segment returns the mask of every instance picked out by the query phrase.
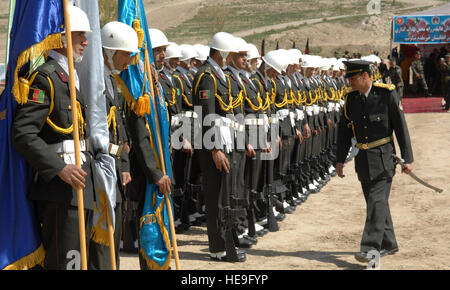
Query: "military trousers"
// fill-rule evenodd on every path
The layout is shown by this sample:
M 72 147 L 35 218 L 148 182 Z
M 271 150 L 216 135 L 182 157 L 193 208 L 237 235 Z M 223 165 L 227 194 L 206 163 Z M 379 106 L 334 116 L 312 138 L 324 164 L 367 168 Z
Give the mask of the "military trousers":
M 373 250 L 389 249 L 397 247 L 397 243 L 395 235 L 388 201 L 392 183 L 392 178 L 388 178 L 371 181 L 367 181 L 361 182 L 364 196 L 367 205 L 366 218 L 364 229 L 361 242 L 361 251 L 366 252 Z
M 233 189 L 233 187 L 236 188 L 233 180 L 237 175 L 238 171 L 236 167 L 238 163 L 235 159 L 235 153 L 225 154 L 230 165 L 230 173 L 228 174 L 223 171 L 219 172 L 216 167 L 212 157 L 212 152 L 205 149 L 199 150 L 199 156 L 201 171 L 203 176 L 202 180 L 205 200 L 206 216 L 207 230 L 209 249 L 210 253 L 215 253 L 225 251 L 225 221 L 221 220 L 220 211 L 224 206 L 231 205 L 231 196 Z M 244 154 L 244 161 L 245 159 L 245 152 Z
M 91 270 L 111 270 L 110 248 L 108 246 L 91 241 L 90 245 L 91 261 Z M 116 269 L 119 270 L 120 268 L 120 261 L 119 257 L 120 245 L 120 241 L 122 236 L 123 222 L 123 214 L 122 203 L 116 203 L 116 206 L 114 210 L 115 214 L 114 240 L 114 244 L 116 263 Z
M 40 226 L 40 236 L 46 253 L 43 267 L 47 270 L 77 270 L 81 269 L 81 260 L 79 231 L 78 208 L 73 206 L 51 201 L 36 201 L 36 213 Z M 84 209 L 84 213 L 86 237 L 86 245 L 88 269 L 95 268 L 95 261 L 94 257 L 97 257 L 97 253 L 92 253 L 98 249 L 91 247 L 91 242 L 90 238 L 93 222 L 93 210 Z

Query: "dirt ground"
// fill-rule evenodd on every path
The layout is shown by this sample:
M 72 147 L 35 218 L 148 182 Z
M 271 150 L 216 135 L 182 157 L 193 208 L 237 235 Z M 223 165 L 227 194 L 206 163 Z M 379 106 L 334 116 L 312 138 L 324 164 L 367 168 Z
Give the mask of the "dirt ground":
M 319 193 L 312 195 L 283 221 L 279 223 L 280 230 L 266 235 L 258 239 L 258 244 L 247 250 L 247 262 L 241 263 L 213 262 L 208 257 L 208 246 L 206 227 L 194 227 L 185 234 L 177 235 L 180 264 L 182 270 L 305 270 L 365 269 L 367 266 L 355 260 L 353 254 L 358 251 L 365 218 L 366 207 L 360 185 L 355 174 L 353 161 L 345 166 L 345 178 L 334 177 Z M 415 182 L 412 178 L 397 171 L 394 181 L 389 202 L 397 239 L 400 251 L 394 255 L 381 258 L 380 267 L 384 270 L 425 270 L 450 269 L 450 263 L 448 259 L 450 234 L 450 186 L 447 182 L 450 178 L 450 172 L 447 167 L 450 156 L 450 133 L 446 124 L 450 117 L 448 113 L 406 114 L 414 152 L 414 173 L 435 186 L 445 189 L 443 193 L 436 193 Z M 139 270 L 138 256 L 122 254 L 120 263 L 122 270 Z M 176 265 L 172 260 L 172 270 Z

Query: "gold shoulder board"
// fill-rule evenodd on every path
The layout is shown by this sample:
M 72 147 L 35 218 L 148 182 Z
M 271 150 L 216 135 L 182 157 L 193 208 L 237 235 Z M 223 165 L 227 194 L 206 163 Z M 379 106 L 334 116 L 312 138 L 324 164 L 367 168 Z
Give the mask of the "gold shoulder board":
M 374 86 L 377 87 L 388 89 L 390 91 L 396 90 L 395 89 L 395 85 L 391 84 L 379 83 L 373 83 Z

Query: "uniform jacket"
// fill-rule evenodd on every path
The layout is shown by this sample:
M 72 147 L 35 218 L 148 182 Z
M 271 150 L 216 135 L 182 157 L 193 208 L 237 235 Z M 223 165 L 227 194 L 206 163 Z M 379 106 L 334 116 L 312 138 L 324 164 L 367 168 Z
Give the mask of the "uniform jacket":
M 53 59 L 49 57 L 46 63 L 37 68 L 37 75 L 30 87 L 28 102 L 24 105 L 18 106 L 12 128 L 12 140 L 14 146 L 32 166 L 35 176 L 29 194 L 29 199 L 36 200 L 54 201 L 68 205 L 77 206 L 77 195 L 75 190 L 56 175 L 66 166 L 61 154 L 57 154 L 50 146 L 68 140 L 73 140 L 73 133 L 67 134 L 55 131 L 47 121 L 47 117 L 59 128 L 66 129 L 72 126 L 72 109 L 70 99 L 68 75 L 60 65 Z M 87 173 L 84 191 L 84 208 L 94 209 L 94 188 L 92 174 L 93 166 L 91 166 L 92 157 L 94 152 L 84 152 L 86 159 L 81 168 Z M 89 128 L 86 116 L 87 103 L 83 95 L 77 90 L 75 99 L 79 102 L 84 121 L 83 129 L 84 133 L 80 130 L 80 140 L 89 139 Z M 44 95 L 42 101 L 35 101 L 34 97 L 35 89 L 42 91 Z M 47 78 L 49 77 L 54 89 L 54 99 L 51 101 L 51 85 Z
M 353 122 L 357 143 L 369 143 L 390 136 L 395 132 L 402 157 L 406 163 L 413 163 L 413 153 L 409 133 L 399 98 L 393 86 L 373 84 L 367 99 L 356 90 L 346 95 L 344 109 L 342 113 L 338 136 L 337 163 L 344 163 L 351 144 L 351 140 L 354 136 L 350 123 Z M 394 160 L 392 156 L 395 152 L 394 142 L 392 142 L 367 150 L 360 150 L 355 159 L 355 167 L 358 177 L 362 181 L 370 181 L 382 178 L 391 178 L 395 172 Z

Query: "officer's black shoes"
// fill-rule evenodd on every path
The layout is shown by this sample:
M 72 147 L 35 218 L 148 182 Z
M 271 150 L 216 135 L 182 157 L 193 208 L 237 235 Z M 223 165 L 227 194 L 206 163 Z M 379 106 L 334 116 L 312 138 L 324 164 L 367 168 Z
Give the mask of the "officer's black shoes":
M 370 252 L 357 252 L 354 256 L 356 260 L 363 263 L 367 263 L 371 261 L 376 258 L 376 256 L 372 251 Z
M 396 248 L 386 249 L 381 249 L 380 254 L 381 258 L 382 257 L 389 255 L 392 255 L 398 252 L 399 251 L 398 247 L 394 247 Z
M 237 253 L 237 259 L 233 258 L 233 259 L 228 258 L 225 251 L 216 253 L 210 253 L 210 259 L 216 261 L 235 262 L 245 262 L 246 260 L 246 255 L 245 251 L 237 249 L 236 251 Z
M 279 213 L 279 214 L 275 216 L 275 219 L 278 221 L 283 221 L 286 217 L 287 216 L 283 213 Z
M 256 245 L 258 241 L 256 237 L 252 237 L 248 235 L 243 235 L 243 237 L 241 238 L 245 239 L 249 241 L 254 245 Z
M 241 238 L 239 238 L 239 248 L 250 248 L 254 245 L 253 242 L 243 237 Z

